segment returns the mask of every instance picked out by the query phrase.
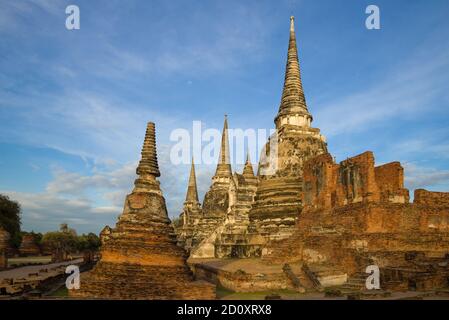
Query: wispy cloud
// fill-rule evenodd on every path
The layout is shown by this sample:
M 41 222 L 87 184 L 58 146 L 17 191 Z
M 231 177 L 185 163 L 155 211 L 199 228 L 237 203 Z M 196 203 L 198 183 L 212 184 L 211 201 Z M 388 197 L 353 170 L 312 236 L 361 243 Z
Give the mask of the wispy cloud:
M 405 177 L 405 181 L 406 187 L 411 190 L 421 188 L 426 188 L 435 186 L 440 185 L 449 186 L 449 170 L 439 170 L 429 167 L 425 167 L 417 165 L 413 163 L 404 163 Z
M 23 226 L 24 230 L 32 230 L 43 232 L 51 230 L 57 230 L 59 225 L 64 222 L 67 222 L 77 229 L 83 232 L 94 231 L 99 232 L 106 221 L 114 221 L 119 212 L 119 208 L 106 206 L 104 207 L 94 205 L 90 200 L 81 198 L 73 199 L 63 198 L 56 194 L 44 193 L 30 193 L 11 191 L 2 191 L 1 193 L 9 196 L 13 199 L 21 204 L 23 211 Z
M 0 4 L 0 32 L 6 32 L 19 29 L 23 31 L 26 20 L 32 18 L 34 14 L 41 14 L 39 13 L 49 14 L 53 16 L 62 15 L 65 13 L 64 3 L 67 1 L 59 0 L 27 0 L 25 1 L 2 1 Z M 38 12 L 40 10 L 43 12 Z
M 23 221 L 25 229 L 34 228 L 39 231 L 45 231 L 56 228 L 61 222 L 70 222 L 74 227 L 84 231 L 100 231 L 106 223 L 113 224 L 116 217 L 120 214 L 125 196 L 132 188 L 132 183 L 135 177 L 135 163 L 129 163 L 111 170 L 95 173 L 91 175 L 84 175 L 74 172 L 68 172 L 62 169 L 53 169 L 53 180 L 49 182 L 44 192 L 38 193 L 29 193 L 4 190 L 0 192 L 8 195 L 13 199 L 19 201 L 23 210 Z
M 378 80 L 376 85 L 363 91 L 353 92 L 334 101 L 329 101 L 317 107 L 316 118 L 319 126 L 327 136 L 334 136 L 344 133 L 354 133 L 371 129 L 380 124 L 390 123 L 394 124 L 395 119 L 412 119 L 419 116 L 424 112 L 429 112 L 440 107 L 435 102 L 435 98 L 448 100 L 449 94 L 447 90 L 449 64 L 449 50 L 439 47 L 427 47 L 428 51 L 424 57 L 421 52 L 413 54 L 410 59 L 401 63 L 386 76 Z M 432 51 L 432 59 L 427 58 Z
M 46 186 L 46 191 L 51 194 L 62 194 L 78 196 L 82 195 L 90 189 L 99 189 L 105 191 L 109 189 L 120 189 L 122 190 L 129 189 L 132 184 L 133 178 L 135 178 L 135 173 L 136 163 L 130 163 L 111 171 L 103 172 L 99 172 L 89 176 L 73 172 L 67 172 L 62 169 L 56 169 L 54 172 L 54 179 Z

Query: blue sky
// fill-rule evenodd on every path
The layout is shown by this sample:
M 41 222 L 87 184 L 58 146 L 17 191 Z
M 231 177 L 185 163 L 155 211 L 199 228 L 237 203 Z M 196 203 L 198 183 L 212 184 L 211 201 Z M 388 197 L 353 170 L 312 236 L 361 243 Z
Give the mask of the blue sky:
M 400 160 L 406 169 L 406 187 L 449 191 L 449 21 L 447 17 L 449 2 L 445 0 L 386 1 L 334 0 L 310 1 L 128 1 L 0 0 L 0 192 L 20 202 L 23 208 L 23 229 L 41 231 L 56 230 L 61 222 L 66 222 L 80 232 L 100 231 L 105 224 L 113 225 L 121 211 L 125 195 L 131 191 L 147 121 L 156 121 L 162 185 L 170 216 L 177 216 L 181 209 L 188 177 L 188 165 L 173 166 L 169 161 L 170 133 L 175 128 L 191 129 L 193 120 L 202 121 L 205 127 L 222 128 L 223 114 L 228 113 L 230 128 L 274 128 L 273 120 L 279 106 L 288 43 L 289 17 L 295 15 L 304 90 L 314 124 L 327 137 L 330 151 L 339 161 L 367 150 L 374 151 L 378 164 Z M 65 28 L 65 7 L 70 4 L 78 5 L 81 12 L 81 30 L 69 31 Z M 381 30 L 367 30 L 365 8 L 370 4 L 378 5 L 381 12 Z M 209 186 L 214 167 L 204 165 L 197 168 L 201 199 Z

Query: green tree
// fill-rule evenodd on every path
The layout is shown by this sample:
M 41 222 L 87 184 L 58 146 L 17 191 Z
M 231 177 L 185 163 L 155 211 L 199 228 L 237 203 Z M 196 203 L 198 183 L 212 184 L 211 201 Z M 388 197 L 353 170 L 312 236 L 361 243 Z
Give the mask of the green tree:
M 84 234 L 82 235 L 77 238 L 77 249 L 80 251 L 88 251 L 86 250 L 93 251 L 97 251 L 101 244 L 100 238 L 94 233 L 90 233 L 86 235 Z
M 69 228 L 67 223 L 62 223 L 60 226 L 60 232 L 66 233 L 70 233 L 76 237 L 77 235 L 77 233 L 75 229 Z
M 21 224 L 21 208 L 19 203 L 15 201 L 10 200 L 9 197 L 0 194 L 0 224 L 10 235 L 10 241 L 11 245 L 17 248 L 20 246 L 21 240 L 20 228 Z
M 98 250 L 101 245 L 101 241 L 99 237 L 95 234 L 94 233 L 90 233 L 87 235 L 89 246 L 89 248 L 93 250 Z
M 58 249 L 62 249 L 67 252 L 72 252 L 77 250 L 78 242 L 78 238 L 71 233 L 57 231 L 55 232 L 49 232 L 43 235 L 42 239 L 42 243 L 44 246 L 48 246 L 53 250 Z
M 40 245 L 42 242 L 43 234 L 41 233 L 35 233 L 34 231 L 30 232 L 32 233 L 36 241 L 36 243 Z

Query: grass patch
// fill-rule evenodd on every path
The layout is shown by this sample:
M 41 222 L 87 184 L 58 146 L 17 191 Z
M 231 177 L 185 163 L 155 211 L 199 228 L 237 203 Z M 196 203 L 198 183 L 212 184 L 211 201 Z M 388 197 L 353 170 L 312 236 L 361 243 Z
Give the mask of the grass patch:
M 8 259 L 8 264 L 10 267 L 17 266 L 31 265 L 42 264 L 47 264 L 51 262 L 51 256 L 36 256 L 32 257 L 22 257 L 12 258 Z
M 282 297 L 291 297 L 298 296 L 298 292 L 291 290 L 273 290 L 269 291 L 249 292 L 235 292 L 221 286 L 217 286 L 216 292 L 218 299 L 244 300 L 264 300 L 266 296 L 275 295 L 279 295 Z
M 48 295 L 51 297 L 68 297 L 68 290 L 65 285 L 61 286 L 61 287 L 50 294 Z
M 235 294 L 235 292 L 224 287 L 220 285 L 217 285 L 216 290 L 216 294 L 219 299 L 221 299 L 225 297 L 230 295 Z

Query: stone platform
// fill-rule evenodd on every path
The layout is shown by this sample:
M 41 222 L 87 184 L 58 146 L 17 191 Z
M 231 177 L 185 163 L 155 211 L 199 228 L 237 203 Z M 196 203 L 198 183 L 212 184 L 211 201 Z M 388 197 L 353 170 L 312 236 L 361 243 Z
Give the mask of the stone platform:
M 266 264 L 262 259 L 191 259 L 188 262 L 196 278 L 208 281 L 229 290 L 237 292 L 254 292 L 272 290 L 292 290 L 300 292 L 304 292 L 306 286 L 313 292 L 313 284 L 304 273 L 300 264 L 289 266 L 289 270 L 286 269 L 285 264 Z

